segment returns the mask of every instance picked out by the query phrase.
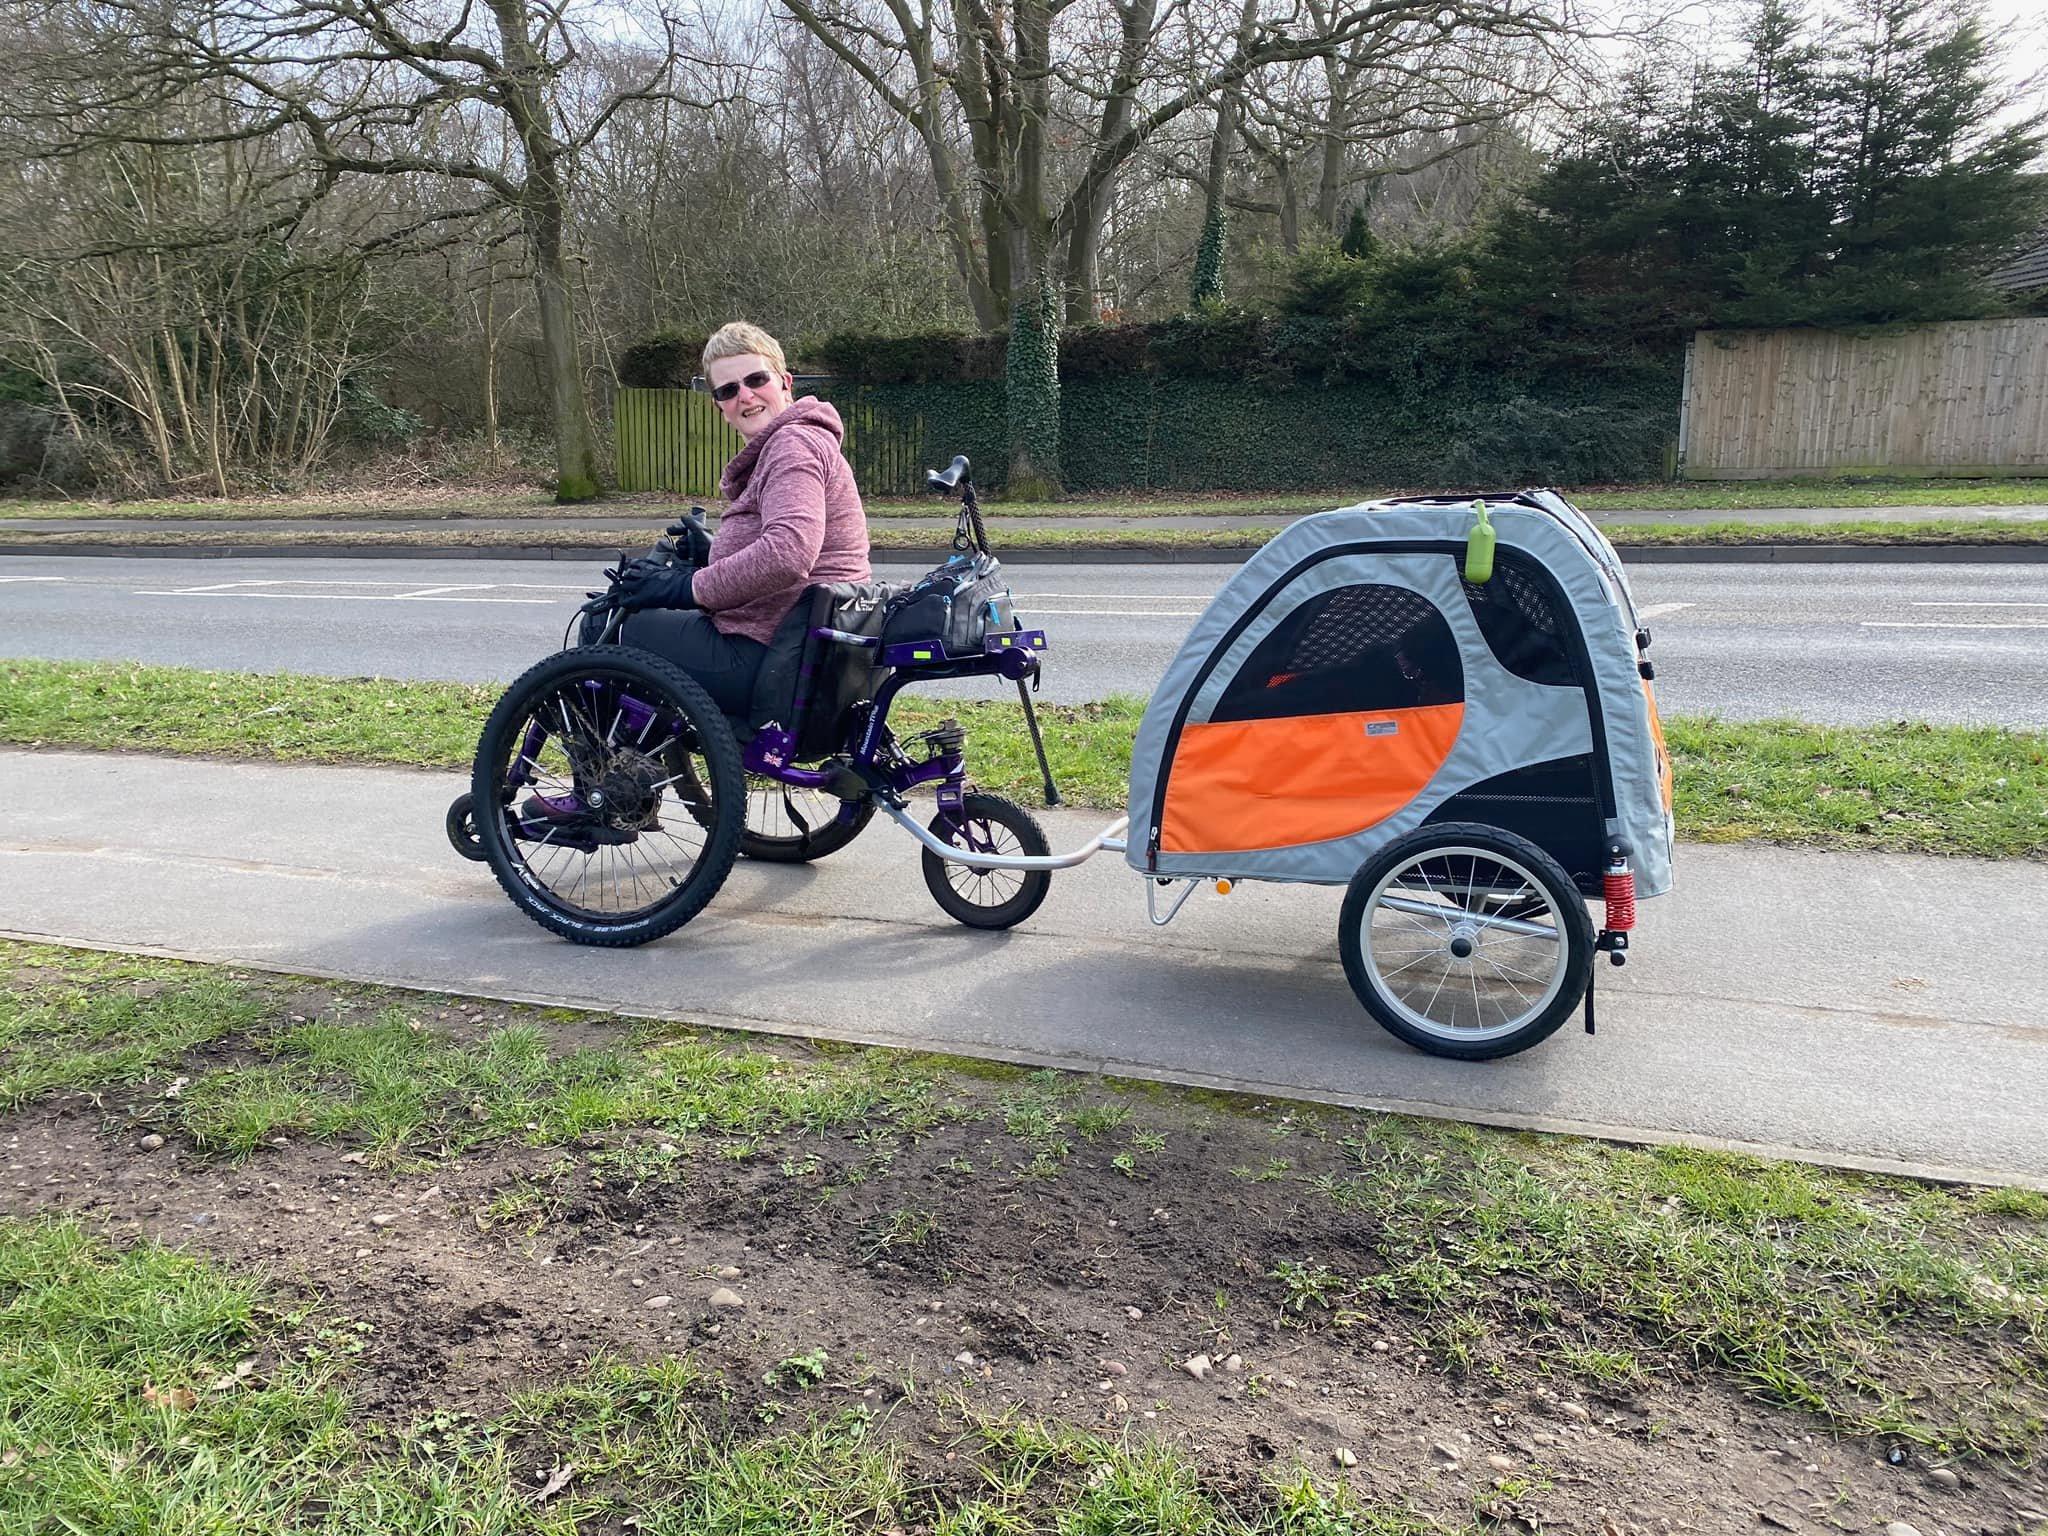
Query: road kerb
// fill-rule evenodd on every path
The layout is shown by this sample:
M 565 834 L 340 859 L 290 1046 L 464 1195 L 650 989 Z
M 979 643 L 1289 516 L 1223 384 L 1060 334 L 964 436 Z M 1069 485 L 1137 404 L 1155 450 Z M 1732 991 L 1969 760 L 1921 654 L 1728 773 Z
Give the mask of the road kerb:
M 313 545 L 226 543 L 216 545 L 0 543 L 0 556 L 70 556 L 137 559 L 265 559 L 502 560 L 600 563 L 632 551 L 638 545 Z M 1805 544 L 1799 543 L 1618 545 L 1621 558 L 1628 564 L 1825 564 L 1852 563 L 2003 564 L 2048 562 L 2048 540 L 2038 542 L 1979 544 Z M 1246 562 L 1262 545 L 1038 548 L 1000 546 L 996 551 L 1007 564 L 1234 564 Z M 876 564 L 928 564 L 944 554 L 942 548 L 875 545 L 870 554 Z
M 2048 1177 L 1943 1165 L 1575 1120 L 1569 1117 L 1467 1109 L 1419 1100 L 1337 1093 L 1258 1079 L 1173 1069 L 1111 1058 L 951 1043 L 945 1053 L 1012 1065 L 1153 1082 L 1198 1089 L 1635 1145 L 1686 1147 L 1950 1185 L 2024 1188 L 2048 1192 Z M 622 1019 L 685 1024 L 800 1040 L 828 1039 L 844 1045 L 930 1052 L 930 1042 L 855 1028 L 800 1026 L 765 1018 L 702 1009 L 666 1010 L 627 1005 L 579 992 L 434 985 L 378 973 L 293 966 L 160 946 L 115 945 L 49 934 L 0 927 L 0 940 L 145 956 L 254 972 L 383 987 L 430 996 L 609 1013 Z

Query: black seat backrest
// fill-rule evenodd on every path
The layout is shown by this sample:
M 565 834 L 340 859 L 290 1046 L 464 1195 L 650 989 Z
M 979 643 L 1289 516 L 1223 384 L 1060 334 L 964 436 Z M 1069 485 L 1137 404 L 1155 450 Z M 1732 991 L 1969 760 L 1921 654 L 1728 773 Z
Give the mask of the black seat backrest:
M 771 640 L 754 687 L 747 725 L 755 731 L 774 721 L 798 731 L 797 758 L 824 757 L 844 744 L 839 726 L 851 705 L 871 696 L 888 671 L 876 665 L 876 650 L 810 638 L 813 628 L 830 628 L 853 634 L 878 635 L 887 600 L 902 589 L 898 584 L 868 582 L 820 584 L 807 587 Z M 813 668 L 810 697 L 799 718 L 805 662 Z

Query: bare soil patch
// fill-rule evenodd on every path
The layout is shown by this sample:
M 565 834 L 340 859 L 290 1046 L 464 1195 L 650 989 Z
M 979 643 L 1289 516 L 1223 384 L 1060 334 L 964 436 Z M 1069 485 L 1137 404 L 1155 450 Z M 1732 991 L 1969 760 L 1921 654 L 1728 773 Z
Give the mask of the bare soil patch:
M 1013 1132 L 1020 1078 L 962 1076 L 950 1086 L 972 1113 L 886 1140 L 847 1127 L 739 1147 L 637 1127 L 543 1146 L 507 1141 L 443 1157 L 429 1144 L 389 1159 L 350 1142 L 280 1137 L 241 1161 L 200 1154 L 176 1137 L 145 1147 L 166 1082 L 37 1102 L 0 1119 L 0 1215 L 73 1214 L 115 1238 L 172 1244 L 316 1302 L 324 1339 L 347 1354 L 347 1382 L 362 1415 L 404 1424 L 445 1409 L 489 1416 L 518 1388 L 570 1379 L 591 1360 L 689 1354 L 719 1385 L 700 1408 L 737 1434 L 764 1433 L 782 1412 L 861 1404 L 878 1412 L 935 1509 L 972 1497 L 980 1479 L 960 1445 L 956 1402 L 1180 1446 L 1225 1500 L 1291 1461 L 1448 1526 L 1624 1533 L 1873 1530 L 1908 1520 L 1923 1534 L 2030 1532 L 2048 1494 L 2039 1465 L 1943 1455 L 1908 1439 L 1836 1434 L 1815 1417 L 1760 1400 L 1723 1372 L 1657 1352 L 1626 1318 L 1534 1284 L 1487 1307 L 1484 1333 L 1459 1360 L 1424 1311 L 1390 1302 L 1292 1310 L 1282 1262 L 1363 1275 L 1379 1265 L 1383 1234 L 1304 1188 L 1322 1159 L 1335 1167 L 1343 1117 L 1281 1104 L 1218 1101 L 1096 1083 L 1032 1084 L 1131 1111 L 1110 1136 L 1073 1136 L 1066 1155 L 1026 1162 Z M 620 1044 L 625 1025 L 511 1008 L 435 1007 L 401 999 L 458 1040 L 523 1020 L 552 1032 L 557 1050 Z M 1559 1337 L 1643 1351 L 1647 1377 L 1606 1386 L 1560 1365 Z M 328 1016 L 336 988 L 259 980 L 278 1018 Z M 228 1039 L 191 1053 L 180 1074 L 191 1078 L 263 1055 L 262 1040 Z M 816 1385 L 764 1380 L 782 1362 L 822 1349 L 827 1363 Z M 1920 1341 L 1933 1371 L 1968 1371 L 1977 1364 L 1932 1335 Z M 745 1048 L 827 1063 L 800 1042 Z M 1145 1152 L 1119 1167 L 1140 1130 Z

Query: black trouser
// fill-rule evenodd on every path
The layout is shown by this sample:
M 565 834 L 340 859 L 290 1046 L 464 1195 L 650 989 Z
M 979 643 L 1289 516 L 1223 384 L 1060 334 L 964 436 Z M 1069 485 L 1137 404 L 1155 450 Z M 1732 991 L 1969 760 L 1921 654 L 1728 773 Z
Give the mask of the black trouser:
M 743 719 L 749 715 L 754 684 L 768 647 L 749 637 L 724 635 L 714 626 L 709 615 L 701 610 L 649 609 L 628 615 L 617 639 L 672 661 L 699 683 L 723 712 Z

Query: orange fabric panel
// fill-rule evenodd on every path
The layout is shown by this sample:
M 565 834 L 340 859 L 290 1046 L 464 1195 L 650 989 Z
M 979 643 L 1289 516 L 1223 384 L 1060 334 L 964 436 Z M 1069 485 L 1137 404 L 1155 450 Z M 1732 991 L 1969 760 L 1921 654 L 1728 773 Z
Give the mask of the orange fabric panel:
M 1642 685 L 1648 707 L 1648 717 L 1656 755 L 1656 762 L 1663 805 L 1668 814 L 1674 809 L 1675 786 L 1674 771 L 1661 723 L 1652 686 L 1649 678 L 1643 678 Z
M 1160 847 L 1171 852 L 1224 852 L 1281 847 L 1341 838 L 1375 825 L 1408 804 L 1426 786 L 1452 750 L 1462 722 L 1463 703 L 1381 711 L 1185 724 L 1168 774 Z M 1374 735 L 1368 727 L 1394 728 Z

